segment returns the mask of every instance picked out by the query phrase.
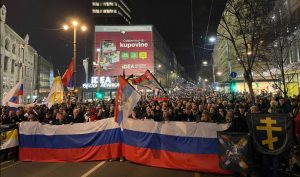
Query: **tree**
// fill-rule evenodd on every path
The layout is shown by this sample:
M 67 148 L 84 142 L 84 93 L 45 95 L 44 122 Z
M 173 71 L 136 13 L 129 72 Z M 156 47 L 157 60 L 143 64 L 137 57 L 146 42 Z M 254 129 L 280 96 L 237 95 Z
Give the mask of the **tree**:
M 290 86 L 292 86 L 297 72 L 300 68 L 299 63 L 294 63 L 290 61 L 298 57 L 295 56 L 294 47 L 300 47 L 297 44 L 299 34 L 299 30 L 297 30 L 291 22 L 289 15 L 288 8 L 282 0 L 279 0 L 275 2 L 274 8 L 269 14 L 267 18 L 265 18 L 264 23 L 265 28 L 264 35 L 265 37 L 261 52 L 258 56 L 263 64 L 254 66 L 263 79 L 270 79 L 273 83 L 273 87 L 280 90 L 286 99 L 287 99 Z M 298 84 L 294 85 L 294 86 L 298 87 Z
M 252 85 L 253 79 L 252 73 L 254 65 L 257 60 L 260 50 L 261 42 L 263 38 L 263 34 L 264 29 L 261 24 L 267 10 L 268 6 L 267 0 L 228 0 L 223 14 L 220 21 L 218 33 L 219 37 L 223 38 L 229 41 L 232 47 L 236 57 L 236 60 L 243 69 L 244 73 L 244 78 L 248 86 L 252 102 L 255 98 L 254 93 Z

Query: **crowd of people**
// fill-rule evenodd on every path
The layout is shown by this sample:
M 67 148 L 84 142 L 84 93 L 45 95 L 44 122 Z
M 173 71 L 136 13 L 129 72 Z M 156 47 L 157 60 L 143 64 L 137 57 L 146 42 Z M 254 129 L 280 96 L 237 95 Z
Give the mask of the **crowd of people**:
M 238 94 L 234 95 L 215 92 L 190 91 L 180 94 L 174 94 L 165 98 L 156 98 L 144 96 L 142 98 L 132 112 L 129 118 L 136 119 L 152 119 L 155 121 L 175 121 L 198 122 L 223 123 L 232 123 L 227 131 L 236 132 L 249 132 L 246 121 L 246 117 L 253 113 L 287 113 L 290 117 L 294 119 L 294 124 L 295 140 L 300 139 L 300 97 L 296 96 L 288 99 L 278 96 L 270 94 L 257 95 L 255 101 L 251 101 L 249 95 L 245 94 Z M 25 107 L 13 108 L 2 106 L 0 114 L 0 124 L 17 124 L 23 121 L 38 121 L 43 124 L 59 125 L 66 124 L 70 124 L 88 122 L 114 117 L 115 105 L 114 100 L 106 101 L 97 101 L 89 103 L 77 102 L 72 102 L 69 100 L 61 104 L 57 104 L 48 109 L 46 105 L 36 105 L 32 107 Z
M 255 102 L 251 102 L 247 95 L 240 95 L 232 99 L 230 95 L 217 93 L 214 92 L 209 94 L 205 94 L 189 97 L 182 97 L 160 98 L 156 99 L 150 98 L 142 98 L 134 109 L 130 117 L 134 119 L 152 119 L 155 121 L 176 121 L 199 122 L 226 123 L 235 123 L 237 118 L 242 120 L 239 122 L 238 131 L 247 131 L 247 128 L 242 126 L 244 118 L 251 113 L 269 113 L 273 112 L 282 113 L 289 113 L 291 117 L 295 117 L 299 111 L 298 97 L 287 99 L 280 97 L 274 97 L 273 95 L 257 96 Z M 2 106 L 0 114 L 0 124 L 12 124 L 24 121 L 38 121 L 42 123 L 56 125 L 88 122 L 114 117 L 115 105 L 113 100 L 110 101 L 106 101 L 86 103 L 66 101 L 65 103 L 53 105 L 49 110 L 45 105 L 36 105 L 32 107 L 23 107 L 13 108 Z

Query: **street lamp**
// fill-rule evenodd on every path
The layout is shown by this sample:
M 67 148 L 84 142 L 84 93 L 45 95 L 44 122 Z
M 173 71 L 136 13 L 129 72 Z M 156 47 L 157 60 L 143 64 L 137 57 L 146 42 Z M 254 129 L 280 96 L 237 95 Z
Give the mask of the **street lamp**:
M 207 61 L 203 61 L 203 65 L 207 65 L 209 63 Z
M 217 72 L 217 75 L 220 76 L 223 74 L 221 72 Z
M 209 42 L 212 43 L 216 42 L 216 37 L 212 36 L 210 37 L 209 38 Z
M 63 29 L 66 30 L 70 29 L 69 28 L 69 26 L 67 25 L 63 25 Z
M 75 20 L 74 19 L 71 23 L 71 25 L 65 24 L 63 25 L 63 29 L 66 30 L 70 29 L 68 28 L 73 28 L 74 39 L 73 42 L 73 50 L 74 66 L 73 74 L 74 76 L 74 89 L 76 86 L 76 35 L 77 29 L 79 25 L 79 22 Z M 85 25 L 81 25 L 81 27 L 80 27 L 83 32 L 87 30 L 87 27 Z
M 159 63 L 158 68 L 161 68 L 161 65 Z
M 204 79 L 205 82 L 208 82 L 208 79 Z

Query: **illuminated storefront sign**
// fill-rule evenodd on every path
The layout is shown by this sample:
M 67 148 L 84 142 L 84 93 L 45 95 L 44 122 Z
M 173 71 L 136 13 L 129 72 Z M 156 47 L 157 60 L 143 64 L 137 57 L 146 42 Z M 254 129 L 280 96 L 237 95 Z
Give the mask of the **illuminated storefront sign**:
M 118 81 L 117 83 L 116 80 L 117 79 L 110 77 L 100 77 L 100 87 L 103 88 L 114 89 L 118 87 L 119 85 Z M 98 80 L 99 82 L 99 77 L 93 77 L 95 76 L 91 77 L 91 83 L 85 83 L 81 86 L 85 89 L 94 88 L 98 88 L 99 83 Z

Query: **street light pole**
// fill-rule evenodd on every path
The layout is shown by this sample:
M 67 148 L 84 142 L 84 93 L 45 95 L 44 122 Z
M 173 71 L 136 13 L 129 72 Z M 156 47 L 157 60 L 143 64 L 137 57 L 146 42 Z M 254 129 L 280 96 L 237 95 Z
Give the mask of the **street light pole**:
M 73 76 L 74 74 L 74 90 L 76 87 L 76 27 L 75 24 L 73 30 L 74 28 L 74 45 L 73 43 L 74 47 L 73 45 L 73 51 L 74 65 Z
M 216 79 L 215 75 L 214 64 L 213 59 L 212 61 L 212 65 L 213 79 L 213 87 L 215 85 Z
M 76 51 L 77 53 L 76 49 L 76 45 L 77 45 L 76 41 L 77 31 L 78 23 L 79 25 L 78 21 L 74 20 L 75 21 L 72 21 L 73 32 L 74 37 L 73 42 L 73 52 L 74 66 L 73 70 L 74 84 L 74 90 L 75 90 L 77 83 L 76 75 L 77 69 L 76 70 L 77 61 L 76 63 L 77 58 Z M 66 30 L 70 29 L 69 28 L 69 25 L 63 25 L 63 29 Z M 87 27 L 83 25 L 82 27 L 81 25 L 81 30 L 84 31 L 88 30 L 87 29 Z

